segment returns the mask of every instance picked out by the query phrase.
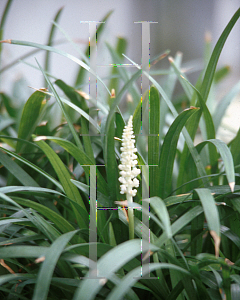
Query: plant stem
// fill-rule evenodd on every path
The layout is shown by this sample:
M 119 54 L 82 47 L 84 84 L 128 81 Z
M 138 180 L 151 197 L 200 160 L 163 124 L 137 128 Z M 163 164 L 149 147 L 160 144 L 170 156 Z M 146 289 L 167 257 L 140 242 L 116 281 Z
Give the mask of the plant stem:
M 133 208 L 128 208 L 128 212 L 129 224 L 129 240 L 134 239 L 134 213 Z M 127 200 L 130 204 L 131 203 L 133 202 L 132 195 L 131 197 L 128 193 L 127 195 Z

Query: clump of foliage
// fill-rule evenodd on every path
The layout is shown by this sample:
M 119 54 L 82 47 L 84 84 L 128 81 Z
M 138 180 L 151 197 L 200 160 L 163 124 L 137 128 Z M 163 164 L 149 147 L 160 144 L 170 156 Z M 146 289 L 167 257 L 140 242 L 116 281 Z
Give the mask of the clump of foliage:
M 239 91 L 239 84 L 234 87 L 213 112 L 209 112 L 208 104 L 215 100 L 210 92 L 224 77 L 227 67 L 216 71 L 218 59 L 225 42 L 240 14 L 240 8 L 233 16 L 217 42 L 195 86 L 190 83 L 181 69 L 181 53 L 169 59 L 170 65 L 164 81 L 158 82 L 150 74 L 149 79 L 152 84 L 149 98 L 146 90 L 141 102 L 141 92 L 135 83 L 141 74 L 141 69 L 132 74 L 128 69 L 114 68 L 108 86 L 110 90 L 114 88 L 116 94 L 89 105 L 90 100 L 81 90 L 87 82 L 86 62 L 74 58 L 80 65 L 75 84 L 71 86 L 59 79 L 52 82 L 48 69 L 49 59 L 48 55 L 44 69 L 37 61 L 39 69 L 46 79 L 46 89 L 37 90 L 29 98 L 22 109 L 16 108 L 11 95 L 1 92 L 0 105 L 0 172 L 2 185 L 0 189 L 0 299 L 7 299 L 160 299 L 240 299 L 240 190 L 238 169 L 240 165 L 239 145 L 240 133 L 227 145 L 222 141 L 215 138 L 227 105 Z M 134 171 L 134 202 L 126 200 L 120 192 L 125 187 L 126 169 L 120 167 L 123 172 L 119 176 L 120 150 L 123 130 L 130 115 L 136 142 L 132 164 L 142 171 Z M 72 59 L 71 55 L 62 52 L 53 46 L 52 31 L 57 28 L 53 25 L 48 46 L 13 40 L 2 41 L 12 44 L 27 46 L 56 53 Z M 149 136 L 141 136 L 141 110 L 150 99 Z M 107 45 L 115 63 L 121 63 L 125 39 L 119 39 L 116 49 Z M 89 214 L 94 211 L 97 216 L 97 231 L 92 234 L 91 219 L 89 231 Z M 184 93 L 180 95 L 172 94 L 178 80 L 182 86 Z M 194 140 L 199 128 L 203 139 L 201 143 L 194 145 Z M 131 100 L 121 110 L 118 104 L 125 99 L 125 92 Z M 100 110 L 100 124 L 92 116 L 94 110 Z M 95 194 L 97 201 L 97 210 L 90 207 Z M 60 106 L 60 115 L 56 118 L 54 111 L 56 106 Z M 89 123 L 98 134 L 89 135 Z M 98 30 L 98 38 L 102 38 L 103 23 Z M 1 24 L 2 28 L 8 9 L 7 5 Z M 174 120 L 169 126 L 166 121 L 169 116 Z M 180 133 L 184 144 L 179 148 Z M 60 122 L 53 128 L 56 119 Z M 50 97 L 56 101 L 49 101 Z

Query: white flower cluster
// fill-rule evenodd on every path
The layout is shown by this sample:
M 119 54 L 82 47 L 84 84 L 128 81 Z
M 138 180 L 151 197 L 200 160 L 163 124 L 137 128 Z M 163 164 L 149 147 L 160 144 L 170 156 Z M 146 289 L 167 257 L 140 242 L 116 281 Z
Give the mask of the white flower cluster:
M 125 193 L 130 196 L 133 197 L 136 195 L 137 191 L 136 189 L 133 189 L 133 187 L 138 187 L 139 185 L 139 180 L 135 177 L 139 175 L 141 171 L 139 171 L 141 170 L 136 168 L 137 162 L 137 155 L 134 153 L 138 151 L 137 150 L 134 145 L 135 141 L 135 136 L 133 135 L 133 131 L 132 116 L 130 116 L 128 123 L 124 128 L 123 130 L 122 141 L 122 146 L 120 149 L 122 153 L 121 154 L 121 158 L 120 156 L 121 164 L 117 167 L 121 170 L 120 173 L 121 177 L 119 177 L 119 181 L 123 184 L 120 185 L 121 189 L 120 193 L 123 194 Z

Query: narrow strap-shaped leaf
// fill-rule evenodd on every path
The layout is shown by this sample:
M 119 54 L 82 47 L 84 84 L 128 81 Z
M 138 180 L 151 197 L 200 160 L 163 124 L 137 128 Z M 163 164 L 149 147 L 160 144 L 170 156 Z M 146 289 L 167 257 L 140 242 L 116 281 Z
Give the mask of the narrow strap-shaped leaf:
M 238 132 L 235 137 L 231 142 L 230 145 L 230 149 L 233 157 L 234 163 L 234 165 L 236 165 L 240 164 L 240 153 L 239 149 L 240 141 L 240 130 L 239 128 Z
M 124 51 L 120 52 L 120 48 L 118 54 L 116 52 L 113 48 L 112 46 L 107 43 L 106 44 L 106 45 L 109 51 L 113 61 L 116 64 L 121 64 L 122 62 L 122 58 L 118 56 L 125 52 Z M 114 72 L 118 72 L 119 75 L 122 80 L 126 83 L 130 78 L 130 74 L 128 74 L 127 70 L 124 68 L 118 67 L 120 68 L 116 68 L 112 69 L 117 71 Z M 140 99 L 140 95 L 135 84 L 135 83 L 131 86 L 130 86 L 128 90 L 131 95 L 132 95 L 133 101 L 135 104 L 138 98 L 139 99 Z M 117 78 L 113 78 L 114 81 L 118 80 L 119 82 L 119 79 Z M 118 94 L 118 90 L 117 88 L 116 95 Z M 108 86 L 111 88 L 111 85 Z M 111 104 L 111 102 L 108 103 Z
M 219 215 L 214 198 L 213 197 L 210 190 L 205 188 L 203 189 L 195 189 L 195 190 L 199 196 L 201 202 L 203 207 L 205 216 L 207 221 L 208 227 L 213 238 L 215 242 L 215 248 L 216 256 L 218 256 L 220 243 L 220 220 Z
M 183 74 L 179 68 L 174 61 L 172 57 L 168 57 L 170 58 L 168 59 L 178 79 L 181 84 L 182 87 L 186 95 L 189 100 L 190 102 L 193 94 L 193 90 L 192 89 L 187 82 L 187 80 L 184 80 Z
M 37 60 L 37 62 L 39 68 L 43 74 L 51 89 L 52 90 L 55 97 L 63 114 L 67 121 L 69 127 L 77 145 L 79 148 L 79 149 L 83 150 L 83 147 L 79 138 L 73 125 L 71 120 L 66 112 L 66 111 L 63 105 L 61 100 L 58 95 L 51 82 L 46 74 L 38 62 Z
M 19 139 L 24 139 L 29 140 L 36 127 L 39 120 L 38 119 L 41 110 L 43 99 L 44 101 L 45 95 L 43 92 L 37 91 L 36 90 L 29 98 L 25 104 L 23 110 L 19 127 L 18 136 Z M 22 151 L 22 148 L 27 145 L 23 143 L 19 140 L 18 140 L 16 150 L 18 152 Z
M 63 188 L 59 182 L 60 181 L 58 181 L 46 172 L 37 166 L 35 165 L 31 162 L 20 156 L 13 152 L 8 150 L 1 147 L 0 148 L 0 149 L 13 157 L 21 162 L 25 164 L 33 169 L 38 172 L 49 180 L 54 184 L 62 191 L 63 191 Z M 28 185 L 30 185 L 29 183 Z
M 52 24 L 49 35 L 47 44 L 48 46 L 52 46 L 54 37 L 55 36 L 56 28 L 54 24 Z M 45 57 L 45 66 L 44 68 L 47 73 L 48 73 L 49 69 L 50 53 L 51 52 L 47 51 Z M 56 15 L 55 16 L 54 21 L 57 22 L 58 22 L 58 18 L 59 19 L 61 14 L 63 10 L 63 7 L 61 7 L 58 11 Z
M 168 238 L 170 239 L 172 236 L 170 220 L 168 211 L 164 202 L 161 198 L 157 197 L 151 197 L 150 200 L 150 204 L 153 208 L 164 226 L 165 231 Z
M 111 276 L 119 269 L 136 256 L 141 253 L 141 239 L 136 239 L 134 240 L 130 240 L 119 245 L 115 247 L 100 258 L 97 263 L 98 276 L 108 278 L 106 279 L 111 279 Z M 98 292 L 102 287 L 100 279 L 94 279 L 90 277 L 89 278 L 85 277 L 87 278 L 81 282 L 79 287 L 75 292 L 73 300 L 77 300 L 81 297 L 87 300 L 93 300 Z M 152 251 L 156 251 L 158 248 L 150 244 L 149 247 Z M 91 273 L 88 274 L 91 276 Z
M 107 153 L 105 161 L 106 163 L 107 178 L 109 193 L 112 202 L 113 204 L 113 201 L 117 200 L 117 191 L 119 186 L 117 177 L 119 173 L 118 170 L 115 154 L 115 142 L 114 138 L 115 134 L 115 128 L 114 124 L 115 122 L 114 118 L 113 118 L 108 132 L 106 138 L 105 136 L 105 141 L 107 144 Z
M 11 281 L 15 282 L 15 280 L 19 280 L 19 281 L 32 279 L 36 279 L 36 275 L 34 274 L 27 274 L 15 273 L 13 274 L 1 275 L 0 278 L 0 286 L 1 286 L 6 283 L 11 283 Z M 19 296 L 19 299 L 28 299 L 26 298 L 22 298 L 22 297 L 20 298 Z
M 34 209 L 40 213 L 55 224 L 58 229 L 62 231 L 64 233 L 75 230 L 75 228 L 64 218 L 59 214 L 55 212 L 47 207 L 41 204 L 37 203 L 33 201 L 22 198 L 17 197 L 13 197 L 14 200 L 21 205 Z
M 5 195 L 6 193 L 21 192 L 44 193 L 51 193 L 55 194 L 59 196 L 63 196 L 65 195 L 55 190 L 50 189 L 46 188 L 31 186 L 6 186 L 4 187 L 0 187 L 0 192 L 4 193 Z
M 214 76 L 218 60 L 222 50 L 227 38 L 235 24 L 240 16 L 240 7 L 233 16 L 224 30 L 221 35 L 217 42 L 216 46 L 215 46 L 210 59 L 205 73 L 200 91 L 201 94 L 204 102 L 206 102 Z
M 168 78 L 167 76 L 166 82 L 164 86 L 164 90 L 169 99 L 171 100 L 173 95 L 173 92 L 175 88 L 177 80 L 177 76 L 175 72 L 173 72 L 173 68 L 174 67 L 170 66 L 169 71 Z M 159 139 L 162 140 L 164 135 L 165 135 L 163 130 L 166 123 L 166 117 L 169 110 L 169 108 L 166 102 L 167 101 L 161 101 L 160 104 L 160 120 L 159 135 Z M 179 67 L 180 68 L 182 61 L 182 54 L 181 52 L 177 52 L 175 58 L 175 65 Z
M 171 191 L 172 177 L 173 165 L 176 153 L 177 148 L 177 144 L 180 133 L 185 125 L 188 119 L 195 113 L 200 109 L 195 108 L 191 108 L 184 111 L 178 116 L 170 127 L 162 145 L 159 161 L 159 165 L 158 170 L 159 174 L 158 191 L 158 196 L 165 198 L 169 195 Z
M 125 276 L 118 285 L 116 285 L 107 298 L 107 300 L 117 300 L 124 299 L 124 295 L 128 292 L 131 287 L 134 286 L 135 282 L 137 282 L 139 278 L 139 274 L 141 271 L 141 267 L 139 267 L 134 269 Z M 149 264 L 149 269 L 146 269 L 146 271 L 143 270 L 143 272 L 142 276 L 144 276 L 148 275 L 148 272 L 152 272 L 158 269 L 167 269 L 180 272 L 181 273 L 185 276 L 187 276 L 191 277 L 191 273 L 184 269 L 180 267 L 173 264 L 165 263 L 153 263 Z
M 215 130 L 213 121 L 210 113 L 208 109 L 208 108 L 203 100 L 201 95 L 200 93 L 186 78 L 182 77 L 183 80 L 195 91 L 198 98 L 198 102 L 197 105 L 199 105 L 203 114 L 205 121 L 205 125 L 208 139 L 213 138 L 214 140 L 215 136 Z
M 92 69 L 82 61 L 72 55 L 65 52 L 59 49 L 55 48 L 51 46 L 41 45 L 41 44 L 24 41 L 16 40 L 12 40 L 6 39 L 8 40 L 1 41 L 1 43 L 9 43 L 15 45 L 27 46 L 36 48 L 44 50 L 53 52 L 61 55 L 70 59 L 92 74 L 102 83 L 110 95 L 110 92 L 103 81 L 102 80 L 97 74 L 92 71 Z
M 119 64 L 123 63 L 123 58 L 121 55 L 121 53 L 125 53 L 127 45 L 127 41 L 125 38 L 121 37 L 117 37 L 117 43 L 115 51 L 111 51 L 113 52 L 115 56 L 118 56 L 118 60 L 116 61 L 115 59 L 114 62 L 115 64 Z M 118 92 L 119 82 L 118 78 L 117 78 L 114 76 L 118 74 L 120 70 L 125 68 L 119 68 L 113 67 L 111 73 L 112 78 L 111 79 L 109 83 L 109 88 L 110 92 L 113 88 L 115 90 L 115 94 L 119 93 Z M 108 100 L 108 101 L 110 105 L 110 96 Z M 107 45 L 108 48 L 111 46 Z
M 203 208 L 200 206 L 196 206 L 194 207 L 183 215 L 177 220 L 173 223 L 171 227 L 172 233 L 173 236 L 180 231 L 189 223 L 195 218 L 203 212 Z M 167 240 L 168 239 L 166 234 L 164 231 L 161 236 L 157 239 L 155 239 L 155 245 L 159 247 L 161 247 Z
M 1 18 L 0 25 L 0 40 L 2 40 L 4 32 L 4 28 L 8 13 L 9 13 L 9 10 L 13 1 L 14 0 L 8 0 L 7 2 Z M 2 46 L 0 43 L 0 65 L 2 68 L 1 60 Z
M 133 129 L 135 136 L 135 140 L 137 144 L 137 141 L 141 127 L 141 110 L 142 104 L 140 100 L 139 101 L 137 107 L 135 109 L 133 116 Z
M 76 202 L 85 210 L 86 210 L 83 200 L 76 186 L 70 181 L 71 177 L 70 173 L 69 172 L 59 157 L 50 146 L 48 146 L 43 140 L 35 142 L 41 147 L 42 150 L 48 158 L 56 173 L 64 189 L 67 196 L 68 197 Z M 76 210 L 74 206 L 73 208 L 79 225 L 81 229 L 82 227 L 86 227 L 86 224 L 83 219 Z
M 26 246 L 18 245 L 20 246 L 2 247 L 0 249 L 0 254 L 2 259 L 15 258 L 35 258 L 46 255 L 49 250 L 49 247 L 39 246 Z
M 183 77 L 181 78 L 195 91 L 198 98 L 197 106 L 198 105 L 199 105 L 203 114 L 204 120 L 205 121 L 204 128 L 204 136 L 206 135 L 207 140 L 208 139 L 215 139 L 215 130 L 213 120 L 211 115 L 205 102 L 204 102 L 200 93 L 188 80 Z M 218 157 L 216 149 L 213 147 L 209 147 L 208 150 L 208 154 L 210 159 L 210 163 L 212 167 L 212 173 L 216 173 L 218 172 L 217 163 L 217 159 Z M 197 123 L 200 119 L 200 114 L 198 115 L 196 119 L 196 129 L 197 127 Z
M 150 92 L 150 127 L 149 125 L 150 134 L 148 137 L 148 163 L 150 171 L 149 177 L 150 183 L 149 183 L 151 188 L 150 191 L 150 197 L 157 195 L 157 188 L 159 180 L 158 174 L 159 176 L 159 174 L 157 166 L 159 161 L 159 151 L 160 153 L 159 144 L 159 135 L 160 113 L 160 99 L 158 90 L 154 87 L 151 87 Z
M 95 127 L 98 131 L 100 130 L 98 125 L 96 121 L 91 118 L 85 111 L 70 101 L 66 99 L 62 98 L 64 97 L 59 97 L 59 98 L 62 102 L 66 104 L 70 107 L 72 108 L 81 115 Z M 98 101 L 97 106 L 105 113 L 107 113 L 107 110 L 105 109 L 103 109 L 103 105 L 101 105 Z M 55 97 L 55 95 L 45 91 L 44 93 L 47 95 L 54 97 Z
M 224 116 L 229 105 L 236 95 L 239 93 L 240 89 L 240 80 L 230 91 L 220 102 L 213 114 L 213 120 L 216 131 L 217 131 L 221 123 L 223 116 Z
M 16 177 L 23 185 L 28 186 L 38 187 L 39 186 L 37 182 L 25 171 L 14 161 L 6 154 L 1 151 L 3 150 L 0 150 L 0 161 L 2 165 L 6 167 L 6 169 Z
M 229 185 L 232 192 L 234 191 L 235 181 L 235 175 L 233 159 L 230 149 L 227 146 L 223 141 L 216 139 L 210 139 L 210 140 L 200 143 L 197 147 L 197 148 L 200 152 L 201 150 L 207 143 L 211 143 L 216 147 L 220 154 L 222 158 L 225 168 L 225 170 Z
M 110 17 L 113 12 L 113 10 L 110 10 L 104 17 L 102 20 L 103 23 L 100 24 L 97 29 L 97 33 L 98 41 L 102 33 L 104 28 L 105 28 L 105 23 L 109 17 Z M 80 67 L 79 71 L 76 78 L 75 85 L 76 86 L 80 85 L 83 81 L 84 77 L 85 74 L 87 69 L 83 67 Z M 91 46 L 87 46 L 85 52 L 85 56 L 89 57 L 89 47 Z M 95 39 L 97 37 L 95 36 L 91 38 Z M 109 93 L 110 95 L 110 92 Z
M 202 176 L 203 180 L 205 186 L 209 186 L 209 184 L 208 180 L 204 177 L 206 174 L 206 172 L 199 155 L 196 150 L 192 141 L 191 137 L 186 129 L 187 128 L 183 128 L 183 134 L 186 141 L 186 143 L 193 158 L 200 176 Z M 149 79 L 154 85 L 158 90 L 161 95 L 166 102 L 170 110 L 175 118 L 179 115 L 178 114 L 174 106 L 165 92 L 159 84 L 154 78 L 144 71 L 143 70 L 143 74 L 149 78 Z M 125 55 L 123 54 L 124 56 L 138 68 L 140 68 L 137 64 Z
M 95 160 L 93 152 L 93 150 L 89 133 L 89 123 L 85 120 L 87 119 L 81 118 L 81 131 L 83 142 L 84 147 L 85 151 L 88 155 L 89 157 L 94 163 L 95 165 Z
M 47 297 L 49 289 L 51 282 L 51 280 L 55 267 L 60 256 L 67 244 L 76 233 L 78 231 L 73 231 L 64 234 L 54 241 L 45 257 L 45 259 L 41 266 L 40 270 L 38 274 L 37 282 L 34 291 L 33 300 L 42 300 L 47 299 Z
M 84 169 L 84 170 L 89 177 L 89 165 L 94 165 L 94 161 L 91 160 L 85 152 L 80 150 L 72 143 L 66 140 L 56 137 L 45 137 L 43 138 L 48 139 L 58 144 L 59 145 L 72 155 Z M 104 195 L 108 195 L 107 190 L 107 185 L 105 180 L 100 173 L 101 172 L 97 172 L 98 187 L 98 191 L 104 194 Z

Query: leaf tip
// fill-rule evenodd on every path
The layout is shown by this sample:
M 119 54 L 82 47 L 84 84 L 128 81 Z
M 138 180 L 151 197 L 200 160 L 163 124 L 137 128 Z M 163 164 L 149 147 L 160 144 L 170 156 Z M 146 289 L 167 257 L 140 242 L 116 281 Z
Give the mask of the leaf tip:
M 235 182 L 230 182 L 229 185 L 232 193 L 233 191 L 234 193 Z
M 37 141 L 46 140 L 48 138 L 45 136 L 38 136 L 36 137 L 32 140 Z
M 218 257 L 219 257 L 219 253 L 220 243 L 221 239 L 218 235 L 214 230 L 210 230 L 210 233 L 213 238 L 215 246 L 215 256 Z
M 200 108 L 198 107 L 190 106 L 190 108 L 183 109 L 185 110 L 183 111 L 193 110 L 194 109 L 198 110 Z
M 205 34 L 205 41 L 206 43 L 210 43 L 212 41 L 212 37 L 211 32 L 207 31 Z
M 178 56 L 182 56 L 184 54 L 180 51 L 177 51 L 176 55 Z
M 111 89 L 111 97 L 109 98 L 116 98 L 115 89 L 113 89 L 115 88 Z
M 183 79 L 186 80 L 184 76 L 182 75 L 179 76 Z
M 7 43 L 11 44 L 12 39 L 11 41 L 11 39 L 8 39 L 0 41 L 0 43 Z
M 173 63 L 174 61 L 174 59 L 170 56 L 169 55 L 168 59 L 170 63 Z

